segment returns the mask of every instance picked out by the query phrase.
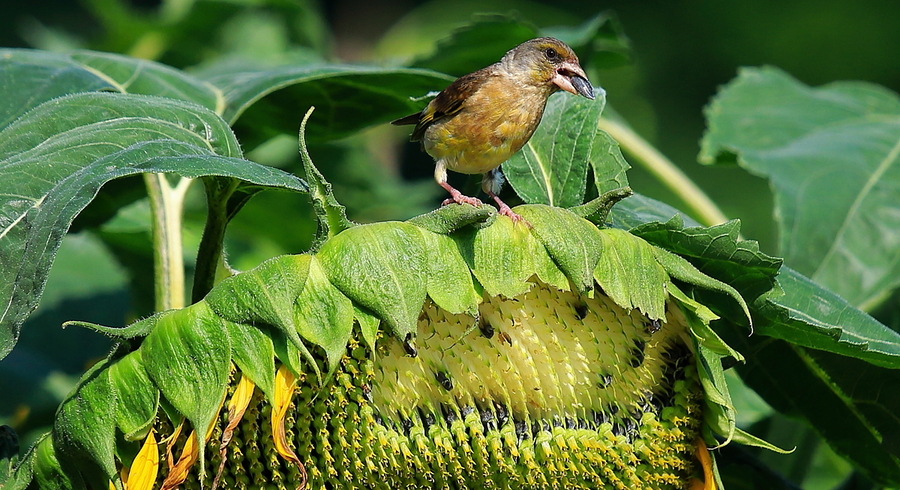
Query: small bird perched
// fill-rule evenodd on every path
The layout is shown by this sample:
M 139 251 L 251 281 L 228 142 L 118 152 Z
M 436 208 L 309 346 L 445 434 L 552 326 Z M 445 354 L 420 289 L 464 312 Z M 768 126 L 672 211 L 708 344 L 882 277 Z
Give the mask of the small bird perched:
M 497 196 L 503 183 L 503 177 L 499 170 L 500 165 L 523 147 L 533 134 L 541 119 L 549 96 L 560 89 L 594 100 L 593 89 L 571 48 L 555 38 L 543 37 L 522 43 L 506 53 L 499 62 L 459 78 L 441 92 L 420 112 L 392 121 L 394 125 L 416 124 L 411 141 L 421 141 L 425 151 L 436 160 L 435 181 L 452 195 L 443 204 L 456 203 L 480 206 L 482 201 L 464 195 L 447 182 L 447 169 L 466 174 L 483 174 L 482 189 L 499 205 L 499 212 L 517 221 L 522 220 Z

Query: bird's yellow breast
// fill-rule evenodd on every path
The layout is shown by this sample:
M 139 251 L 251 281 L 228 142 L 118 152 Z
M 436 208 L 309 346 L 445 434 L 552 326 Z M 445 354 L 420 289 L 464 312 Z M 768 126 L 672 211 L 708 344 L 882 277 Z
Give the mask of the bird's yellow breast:
M 423 140 L 426 152 L 437 160 L 443 159 L 449 170 L 467 174 L 483 173 L 497 167 L 524 146 L 537 127 L 541 119 L 548 94 L 544 88 L 525 86 L 512 83 L 504 77 L 492 77 L 467 99 L 461 111 L 449 118 L 434 123 L 426 130 Z

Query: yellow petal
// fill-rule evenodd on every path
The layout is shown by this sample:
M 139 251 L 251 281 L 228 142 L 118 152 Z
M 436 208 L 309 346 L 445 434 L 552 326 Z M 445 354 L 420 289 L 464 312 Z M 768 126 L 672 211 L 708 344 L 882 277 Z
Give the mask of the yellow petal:
M 162 485 L 161 490 L 171 490 L 181 485 L 187 477 L 190 469 L 197 460 L 199 456 L 199 449 L 195 431 L 192 431 L 188 436 L 179 458 L 177 462 L 170 470 Z
M 129 472 L 127 479 L 126 489 L 131 490 L 149 490 L 153 488 L 158 474 L 159 459 L 158 444 L 153 431 L 151 430 L 146 439 L 141 449 L 135 458 Z
M 223 432 L 221 447 L 223 450 L 231 440 L 235 429 L 243 417 L 246 410 L 252 398 L 255 388 L 255 384 L 246 376 L 242 375 L 233 395 L 228 404 L 228 422 L 226 427 Z
M 699 480 L 693 479 L 691 483 L 691 490 L 717 490 L 717 488 L 713 471 L 713 463 L 706 445 L 702 438 L 698 438 L 696 442 L 697 450 L 697 455 L 702 467 L 704 475 L 704 482 L 700 482 Z
M 275 448 L 282 457 L 296 464 L 301 471 L 302 481 L 300 488 L 306 488 L 307 475 L 305 467 L 287 443 L 284 422 L 296 386 L 297 380 L 286 366 L 282 364 L 276 373 L 275 384 L 274 405 L 271 414 L 271 419 Z
M 218 486 L 219 481 L 224 470 L 227 446 L 233 438 L 233 432 L 242 419 L 251 400 L 255 389 L 255 384 L 246 376 L 242 375 L 233 395 L 228 404 L 228 422 L 223 432 L 220 450 L 221 462 L 212 485 L 212 489 L 215 490 Z

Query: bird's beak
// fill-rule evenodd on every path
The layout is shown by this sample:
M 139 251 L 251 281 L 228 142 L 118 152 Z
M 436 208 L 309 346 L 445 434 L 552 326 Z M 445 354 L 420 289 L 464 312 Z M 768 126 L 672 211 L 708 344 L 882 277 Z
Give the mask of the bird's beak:
M 561 89 L 576 95 L 580 95 L 589 99 L 594 100 L 593 88 L 587 78 L 583 70 L 577 63 L 565 62 L 558 67 L 554 76 L 551 81 Z

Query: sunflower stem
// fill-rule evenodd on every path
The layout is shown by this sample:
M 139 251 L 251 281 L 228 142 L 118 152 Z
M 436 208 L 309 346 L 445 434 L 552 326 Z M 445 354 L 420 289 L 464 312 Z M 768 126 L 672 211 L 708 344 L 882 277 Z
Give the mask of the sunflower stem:
M 154 252 L 155 311 L 181 308 L 185 307 L 185 291 L 184 266 L 182 248 L 182 214 L 185 195 L 193 179 L 181 178 L 176 185 L 172 186 L 164 174 L 149 174 L 144 174 L 144 179 L 150 201 L 152 217 L 152 237 Z
M 670 160 L 662 154 L 648 142 L 621 121 L 603 117 L 599 120 L 598 128 L 606 132 L 618 142 L 622 149 L 683 201 L 703 225 L 710 226 L 726 222 L 727 218 L 724 214 L 706 194 L 685 174 Z

